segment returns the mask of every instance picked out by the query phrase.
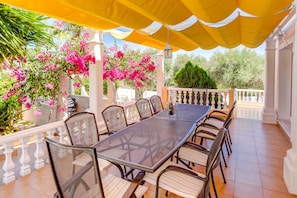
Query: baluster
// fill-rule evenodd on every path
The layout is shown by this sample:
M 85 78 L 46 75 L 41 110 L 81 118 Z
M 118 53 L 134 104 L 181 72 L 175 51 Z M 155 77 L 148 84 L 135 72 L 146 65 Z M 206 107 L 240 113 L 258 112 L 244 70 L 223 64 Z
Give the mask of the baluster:
M 207 89 L 205 93 L 206 93 L 206 105 L 209 105 L 209 93 Z
M 36 149 L 34 155 L 35 159 L 36 159 L 34 164 L 34 168 L 37 169 L 42 168 L 40 167 L 44 167 L 45 163 L 44 162 L 44 157 L 45 155 L 43 150 L 42 147 L 44 134 L 43 133 L 39 133 L 35 135 L 35 139 Z M 60 132 L 60 139 L 62 135 Z
M 224 106 L 223 104 L 223 109 L 227 109 L 227 98 L 228 92 L 224 92 L 224 104 L 223 102 Z
M 178 103 L 182 103 L 182 91 L 180 89 L 178 92 Z M 176 92 L 175 91 L 175 93 L 176 93 Z
M 211 91 L 212 95 L 211 105 L 214 110 L 215 108 L 215 92 L 213 91 Z
M 20 159 L 21 166 L 20 169 L 20 175 L 23 176 L 24 176 L 31 173 L 31 169 L 29 164 L 30 162 L 30 157 L 28 153 L 28 149 L 29 145 L 27 144 L 29 141 L 29 137 L 25 137 L 27 138 L 23 138 L 20 140 L 21 144 L 21 149 L 22 151 Z
M 198 102 L 197 98 L 198 96 L 198 91 L 197 90 L 193 90 L 194 94 L 193 92 L 194 96 L 194 104 L 197 104 Z
M 199 104 L 202 105 L 203 105 L 203 94 L 205 93 L 207 95 L 206 89 L 205 92 L 202 90 L 199 91 L 200 95 L 200 99 Z M 208 105 L 207 102 L 206 105 Z
M 221 109 L 221 103 L 222 105 L 221 100 L 222 96 L 222 92 L 219 92 L 217 93 L 218 97 L 218 103 L 217 101 L 218 107 L 216 108 Z
M 240 101 L 243 101 L 243 93 L 241 89 L 240 92 Z
M 11 142 L 3 145 L 4 149 L 5 159 L 3 166 L 4 173 L 3 176 L 3 183 L 6 184 L 7 184 L 15 180 L 15 172 L 13 170 L 15 166 L 15 165 L 12 159 L 13 146 L 14 144 L 15 143 Z
M 192 94 L 193 96 L 192 91 L 188 91 L 189 95 L 189 104 L 192 104 Z

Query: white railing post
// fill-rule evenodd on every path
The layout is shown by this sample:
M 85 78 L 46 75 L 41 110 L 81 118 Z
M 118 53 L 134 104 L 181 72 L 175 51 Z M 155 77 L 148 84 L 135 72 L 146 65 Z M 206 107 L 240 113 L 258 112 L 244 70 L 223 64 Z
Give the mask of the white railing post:
M 189 96 L 189 104 L 192 104 L 193 103 L 192 100 L 192 90 L 188 90 Z M 194 103 L 194 104 L 195 104 L 196 103 Z
M 203 105 L 203 98 L 204 92 L 206 95 L 207 91 L 206 90 L 203 90 L 199 91 L 200 95 L 200 99 L 199 104 L 202 105 Z
M 6 184 L 7 184 L 15 180 L 15 173 L 13 169 L 14 169 L 15 165 L 12 159 L 12 153 L 14 149 L 13 150 L 14 143 L 12 142 L 8 143 L 5 143 L 3 146 L 4 148 L 5 160 L 3 167 L 4 172 L 3 177 L 3 183 Z
M 194 100 L 194 104 L 198 104 L 198 100 L 197 99 L 198 95 L 198 91 L 194 89 L 193 90 Z
M 30 157 L 28 153 L 28 149 L 29 145 L 28 146 L 29 138 L 30 137 L 25 137 L 20 140 L 21 144 L 21 149 L 22 151 L 20 159 L 21 166 L 20 169 L 20 175 L 23 176 L 24 176 L 31 173 L 31 169 L 29 164 L 30 162 Z
M 39 133 L 35 135 L 36 142 L 35 140 L 36 147 L 34 155 L 35 159 L 34 168 L 36 169 L 40 169 L 38 168 L 44 167 L 45 163 L 44 162 L 44 152 L 41 145 L 43 143 L 43 139 L 44 135 L 43 133 Z
M 226 92 L 222 93 L 224 94 L 223 98 L 224 96 L 223 101 L 224 101 L 223 105 L 223 109 L 227 109 L 227 97 L 228 93 Z
M 217 108 L 220 109 L 221 109 L 221 104 L 222 104 L 221 100 L 223 97 L 222 96 L 222 92 L 220 91 L 218 92 L 217 93 L 218 98 L 217 105 L 218 105 Z
M 207 88 L 205 94 L 206 92 L 206 105 L 209 105 L 209 92 Z

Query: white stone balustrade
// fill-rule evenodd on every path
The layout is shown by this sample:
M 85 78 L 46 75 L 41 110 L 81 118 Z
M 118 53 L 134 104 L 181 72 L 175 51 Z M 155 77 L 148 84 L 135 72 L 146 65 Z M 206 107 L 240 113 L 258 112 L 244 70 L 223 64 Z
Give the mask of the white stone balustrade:
M 236 99 L 238 102 L 252 103 L 256 103 L 263 104 L 264 102 L 264 90 L 260 90 L 246 89 L 235 89 L 235 93 Z
M 174 102 L 181 103 L 195 104 L 204 105 L 209 105 L 214 109 L 226 109 L 228 108 L 229 100 L 228 102 L 229 96 L 229 90 L 209 89 L 184 88 L 174 88 L 168 87 L 168 97 L 172 96 L 174 100 Z
M 31 173 L 33 167 L 37 169 L 44 167 L 47 160 L 47 156 L 43 139 L 46 136 L 50 138 L 57 138 L 52 134 L 57 133 L 61 137 L 57 140 L 61 142 L 64 141 L 65 130 L 65 126 L 63 121 L 56 122 L 40 126 L 14 133 L 3 136 L 0 137 L 0 154 L 5 155 L 4 160 L 2 168 L 3 172 L 2 180 L 3 184 L 7 184 L 15 180 L 17 175 L 23 176 L 27 175 Z M 31 149 L 34 149 L 32 153 L 28 151 Z M 21 167 L 16 171 L 15 167 Z M 34 154 L 30 157 L 30 153 Z M 16 166 L 16 164 L 20 164 L 20 166 Z M 16 155 L 13 154 L 16 153 Z

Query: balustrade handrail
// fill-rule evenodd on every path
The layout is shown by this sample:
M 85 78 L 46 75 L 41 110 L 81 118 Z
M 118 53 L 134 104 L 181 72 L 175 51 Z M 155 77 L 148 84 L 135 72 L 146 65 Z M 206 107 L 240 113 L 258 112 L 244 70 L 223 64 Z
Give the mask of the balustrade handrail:
M 262 105 L 264 102 L 264 90 L 250 89 L 235 89 L 234 95 L 235 93 L 235 99 L 239 102 L 249 103 L 254 104 L 256 103 Z
M 58 121 L 43 125 L 38 126 L 20 131 L 15 133 L 5 135 L 0 137 L 1 138 L 1 142 L 0 145 L 14 141 L 17 141 L 21 139 L 26 137 L 35 135 L 35 134 L 48 131 L 58 129 L 56 128 L 63 127 L 64 125 L 64 121 L 62 120 L 60 121 Z
M 212 109 L 224 109 L 222 110 L 228 109 L 228 105 L 233 103 L 233 101 L 228 101 L 234 96 L 230 97 L 230 95 L 229 90 L 217 89 L 212 89 L 202 88 L 204 89 L 196 88 L 182 88 L 168 87 L 167 89 L 168 95 L 172 96 L 175 101 L 179 103 L 188 103 L 193 104 L 208 105 L 212 107 Z

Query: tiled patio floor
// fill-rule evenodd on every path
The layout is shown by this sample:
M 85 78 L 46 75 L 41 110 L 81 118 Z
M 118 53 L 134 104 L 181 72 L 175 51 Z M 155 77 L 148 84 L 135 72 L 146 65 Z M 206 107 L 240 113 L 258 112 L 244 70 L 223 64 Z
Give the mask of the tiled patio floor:
M 215 170 L 215 179 L 220 198 L 230 198 L 234 197 L 241 198 L 278 198 L 297 197 L 289 194 L 283 179 L 283 159 L 291 145 L 278 126 L 272 125 L 262 124 L 260 120 L 252 119 L 235 118 L 230 128 L 233 143 L 232 147 L 233 153 L 227 158 L 228 167 L 224 169 L 225 175 L 227 179 L 227 184 L 223 183 L 219 170 Z M 0 186 L 0 198 L 36 197 L 40 198 L 47 197 L 51 197 L 55 191 L 54 185 L 49 165 L 27 176 L 18 179 L 14 182 L 7 185 Z M 149 190 L 144 197 L 154 197 L 154 187 L 150 186 Z M 165 198 L 165 194 L 161 192 L 161 197 Z M 178 197 L 171 194 L 168 197 Z

